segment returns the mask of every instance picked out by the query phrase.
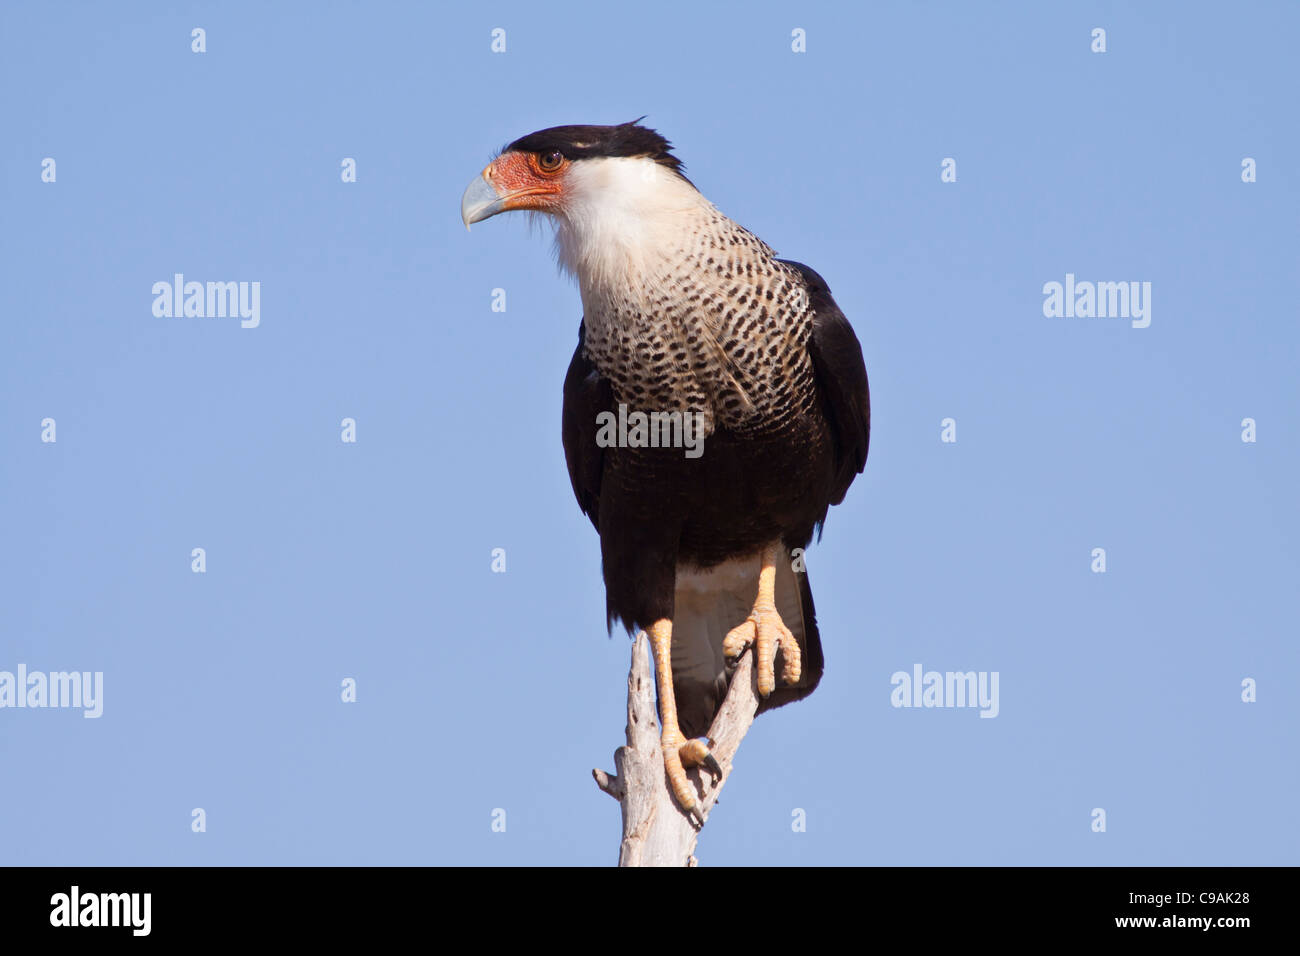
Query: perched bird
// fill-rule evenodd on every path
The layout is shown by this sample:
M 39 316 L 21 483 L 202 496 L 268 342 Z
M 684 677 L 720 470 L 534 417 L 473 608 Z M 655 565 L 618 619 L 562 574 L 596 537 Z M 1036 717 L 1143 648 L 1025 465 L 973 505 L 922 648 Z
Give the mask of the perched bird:
M 528 210 L 554 219 L 559 264 L 577 279 L 584 312 L 563 390 L 562 439 L 574 494 L 600 535 L 608 629 L 615 621 L 648 631 L 653 648 L 666 775 L 678 804 L 700 823 L 698 799 L 684 768 L 696 764 L 721 773 L 703 738 L 728 688 L 728 665 L 753 644 L 761 712 L 810 695 L 822 676 L 823 656 L 808 577 L 797 549 L 805 548 L 866 463 L 869 435 L 868 381 L 859 342 L 820 275 L 801 263 L 779 259 L 768 245 L 716 209 L 692 184 L 666 138 L 636 121 L 612 126 L 574 125 L 540 130 L 512 142 L 472 181 L 462 197 L 462 216 L 467 226 L 506 211 Z

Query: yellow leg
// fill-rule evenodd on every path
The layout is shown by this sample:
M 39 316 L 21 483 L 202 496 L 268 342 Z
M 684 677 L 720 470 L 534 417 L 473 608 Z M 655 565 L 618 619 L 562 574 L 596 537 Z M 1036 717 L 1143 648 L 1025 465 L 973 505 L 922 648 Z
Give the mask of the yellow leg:
M 703 764 L 719 777 L 721 769 L 703 741 L 684 738 L 679 726 L 673 686 L 671 662 L 671 645 L 672 621 L 665 618 L 654 622 L 649 631 L 656 670 L 656 676 L 662 733 L 661 740 L 667 779 L 677 802 L 698 827 L 703 821 L 694 786 L 686 775 L 685 767 Z
M 775 580 L 776 560 L 781 549 L 778 542 L 763 548 L 760 558 L 758 591 L 750 616 L 741 624 L 729 632 L 724 640 L 723 649 L 728 658 L 737 658 L 751 644 L 755 645 L 758 694 L 767 697 L 775 688 L 774 662 L 778 649 L 782 652 L 784 665 L 781 678 L 789 685 L 797 682 L 801 673 L 801 654 L 797 640 L 781 618 L 775 607 Z

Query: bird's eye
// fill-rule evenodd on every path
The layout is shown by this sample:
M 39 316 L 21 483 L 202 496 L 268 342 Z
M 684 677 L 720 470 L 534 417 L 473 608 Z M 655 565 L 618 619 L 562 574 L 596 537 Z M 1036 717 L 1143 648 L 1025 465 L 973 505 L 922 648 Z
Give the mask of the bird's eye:
M 558 151 L 552 151 L 544 154 L 539 154 L 538 161 L 540 168 L 545 172 L 556 172 L 564 162 L 564 156 Z

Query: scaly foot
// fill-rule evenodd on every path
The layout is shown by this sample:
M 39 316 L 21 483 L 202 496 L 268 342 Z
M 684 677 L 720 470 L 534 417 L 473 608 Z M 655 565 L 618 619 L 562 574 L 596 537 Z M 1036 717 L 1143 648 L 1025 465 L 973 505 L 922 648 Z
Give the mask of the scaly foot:
M 668 781 L 677 802 L 697 827 L 703 825 L 703 818 L 695 788 L 686 773 L 686 767 L 703 766 L 718 780 L 722 775 L 721 767 L 710 752 L 706 742 L 699 739 L 684 739 L 679 731 L 665 730 L 661 739 L 666 773 Z
M 778 650 L 783 654 L 782 678 L 786 684 L 798 682 L 801 672 L 801 653 L 797 640 L 781 618 L 775 607 L 775 563 L 778 545 L 765 547 L 762 553 L 757 596 L 750 615 L 743 623 L 729 631 L 723 642 L 724 655 L 733 662 L 751 645 L 755 645 L 757 685 L 760 696 L 767 697 L 775 688 L 774 661 Z
M 709 743 L 698 739 L 686 739 L 680 730 L 673 688 L 671 661 L 671 643 L 672 623 L 670 619 L 664 618 L 654 622 L 648 630 L 655 664 L 660 720 L 662 729 L 661 740 L 666 775 L 671 790 L 677 803 L 697 827 L 703 826 L 703 814 L 693 785 L 685 773 L 688 766 L 705 766 L 718 780 L 722 777 L 721 767 L 709 751 Z
M 724 654 L 730 659 L 735 660 L 751 645 L 755 645 L 758 692 L 763 697 L 767 697 L 775 688 L 775 658 L 777 651 L 781 651 L 783 659 L 782 678 L 787 685 L 797 683 L 801 673 L 801 654 L 797 641 L 774 607 L 760 607 L 756 605 L 748 619 L 728 633 L 723 644 Z

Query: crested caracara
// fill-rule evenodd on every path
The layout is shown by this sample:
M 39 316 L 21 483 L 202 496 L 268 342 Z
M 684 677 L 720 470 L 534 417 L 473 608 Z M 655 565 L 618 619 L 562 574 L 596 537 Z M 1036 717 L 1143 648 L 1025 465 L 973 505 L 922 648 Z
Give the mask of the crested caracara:
M 563 389 L 562 439 L 574 494 L 600 536 L 608 622 L 648 630 L 654 655 L 667 779 L 681 808 L 700 823 L 698 797 L 683 768 L 698 764 L 719 771 L 703 739 L 728 687 L 728 663 L 753 645 L 762 712 L 811 694 L 823 673 L 823 655 L 810 587 L 800 554 L 866 463 L 869 433 L 868 382 L 859 342 L 822 278 L 808 266 L 778 258 L 768 245 L 715 208 L 687 178 L 663 136 L 634 122 L 613 126 L 562 126 L 534 132 L 511 143 L 470 183 L 461 203 L 466 225 L 515 209 L 545 214 L 555 221 L 558 261 L 578 282 L 584 311 Z

